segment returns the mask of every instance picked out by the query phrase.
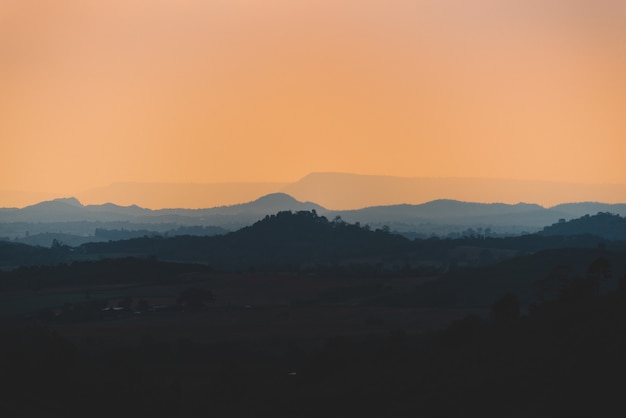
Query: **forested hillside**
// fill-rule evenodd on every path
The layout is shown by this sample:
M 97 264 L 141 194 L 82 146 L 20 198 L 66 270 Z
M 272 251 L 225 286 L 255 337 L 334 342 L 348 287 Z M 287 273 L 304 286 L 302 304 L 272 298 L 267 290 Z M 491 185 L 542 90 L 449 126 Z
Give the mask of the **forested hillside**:
M 601 212 L 592 216 L 588 215 L 568 221 L 563 220 L 550 226 L 546 226 L 540 233 L 547 236 L 571 236 L 587 234 L 592 234 L 610 240 L 626 240 L 626 218 L 620 216 L 615 214 Z

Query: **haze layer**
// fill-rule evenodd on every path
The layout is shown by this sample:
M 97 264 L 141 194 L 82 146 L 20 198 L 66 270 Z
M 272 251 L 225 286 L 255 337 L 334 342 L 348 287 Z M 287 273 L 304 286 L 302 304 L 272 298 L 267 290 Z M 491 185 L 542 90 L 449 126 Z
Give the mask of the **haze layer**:
M 251 0 L 158 2 L 139 0 L 7 1 L 0 8 L 0 189 L 72 195 L 84 190 L 117 182 L 207 183 L 216 182 L 292 182 L 311 172 L 333 171 L 413 177 L 473 177 L 563 181 L 578 183 L 626 183 L 623 159 L 626 149 L 626 16 L 624 2 L 607 0 L 467 0 L 255 1 Z

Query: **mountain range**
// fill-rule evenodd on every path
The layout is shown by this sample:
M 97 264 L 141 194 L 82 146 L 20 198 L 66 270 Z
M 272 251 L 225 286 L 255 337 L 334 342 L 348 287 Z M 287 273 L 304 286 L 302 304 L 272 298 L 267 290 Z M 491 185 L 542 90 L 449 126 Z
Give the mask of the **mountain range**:
M 601 212 L 611 213 L 626 216 L 626 204 L 610 204 L 590 202 L 563 204 L 548 208 L 535 204 L 472 203 L 453 200 L 438 200 L 416 205 L 407 204 L 370 207 L 357 210 L 339 211 L 329 210 L 317 203 L 300 201 L 284 193 L 274 193 L 247 203 L 203 209 L 169 209 L 151 210 L 134 205 L 122 206 L 113 204 L 93 205 L 83 205 L 77 198 L 66 198 L 47 201 L 23 208 L 0 208 L 0 236 L 11 239 L 22 238 L 26 235 L 45 233 L 69 233 L 85 236 L 93 236 L 95 228 L 119 228 L 130 230 L 164 231 L 189 226 L 210 226 L 233 230 L 249 225 L 265 216 L 282 211 L 316 211 L 318 215 L 325 216 L 331 220 L 339 217 L 346 222 L 366 224 L 376 228 L 384 226 L 409 236 L 445 235 L 477 232 L 488 235 L 507 235 L 539 231 L 544 227 L 558 222 Z
M 110 202 L 123 206 L 137 205 L 141 207 L 154 209 L 178 207 L 193 208 L 206 208 L 224 206 L 253 201 L 268 194 L 285 193 L 301 201 L 311 201 L 331 210 L 353 210 L 367 207 L 406 204 L 416 205 L 435 200 L 445 199 L 478 202 L 499 202 L 513 204 L 520 202 L 534 202 L 546 206 L 552 206 L 565 202 L 579 202 L 592 201 L 612 203 L 626 202 L 626 184 L 587 184 L 552 181 L 498 179 L 402 177 L 323 172 L 309 174 L 294 182 L 151 183 L 125 182 L 64 194 L 77 197 L 83 203 L 97 205 Z M 0 207 L 22 207 L 61 196 L 48 193 L 38 193 L 0 190 Z
M 402 177 L 367 175 L 344 173 L 312 173 L 293 183 L 285 186 L 280 191 L 288 194 L 299 200 L 313 201 L 327 208 L 346 210 L 363 208 L 373 206 L 407 204 L 415 205 L 435 200 L 454 200 L 474 202 L 499 202 L 513 204 L 520 202 L 534 202 L 546 206 L 554 206 L 564 202 L 583 202 L 588 201 L 614 203 L 626 203 L 626 185 L 614 184 L 586 184 L 552 181 L 503 179 Z

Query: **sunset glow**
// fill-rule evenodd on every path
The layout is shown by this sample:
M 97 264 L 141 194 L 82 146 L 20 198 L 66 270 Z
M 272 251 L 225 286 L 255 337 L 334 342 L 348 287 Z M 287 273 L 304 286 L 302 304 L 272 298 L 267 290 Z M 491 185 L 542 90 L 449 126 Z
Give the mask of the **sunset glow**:
M 626 184 L 626 7 L 624 1 L 600 0 L 468 0 L 224 1 L 71 0 L 5 1 L 0 6 L 0 190 L 72 195 L 118 182 L 212 183 L 219 182 L 293 182 L 312 172 L 340 172 L 410 177 L 460 177 Z M 476 201 L 484 194 L 476 190 Z

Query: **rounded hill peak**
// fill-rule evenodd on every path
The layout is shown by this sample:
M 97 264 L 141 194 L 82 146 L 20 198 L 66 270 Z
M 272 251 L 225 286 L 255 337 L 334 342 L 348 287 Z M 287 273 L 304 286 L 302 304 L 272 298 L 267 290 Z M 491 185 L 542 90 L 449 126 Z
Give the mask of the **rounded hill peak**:
M 70 198 L 58 198 L 53 200 L 52 202 L 63 203 L 72 206 L 78 207 L 82 207 L 83 205 L 82 204 L 77 198 L 73 197 L 68 197 Z
M 281 193 L 280 192 L 276 193 L 272 193 L 261 197 L 254 201 L 257 202 L 298 202 L 296 199 L 289 195 L 285 193 Z

